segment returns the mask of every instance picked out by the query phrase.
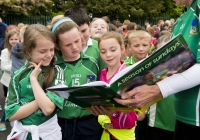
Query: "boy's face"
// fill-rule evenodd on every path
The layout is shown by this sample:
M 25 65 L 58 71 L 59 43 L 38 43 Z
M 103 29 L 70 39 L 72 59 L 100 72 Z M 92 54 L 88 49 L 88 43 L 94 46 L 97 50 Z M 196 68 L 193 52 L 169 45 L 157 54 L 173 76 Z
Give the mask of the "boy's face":
M 151 38 L 132 38 L 130 42 L 130 44 L 128 44 L 128 48 L 130 52 L 134 58 L 136 62 L 137 62 L 145 58 L 149 52 L 151 46 L 150 39 Z
M 88 39 L 89 41 L 90 33 L 90 29 L 89 25 L 85 23 L 86 24 L 84 24 L 80 26 L 79 27 L 79 31 L 81 35 L 82 47 L 83 50 L 87 45 Z

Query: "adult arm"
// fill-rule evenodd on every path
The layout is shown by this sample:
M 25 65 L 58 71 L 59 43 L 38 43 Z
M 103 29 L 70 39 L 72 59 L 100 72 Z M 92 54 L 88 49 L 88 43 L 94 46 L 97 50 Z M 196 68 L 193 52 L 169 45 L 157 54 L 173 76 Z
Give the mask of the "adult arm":
M 159 82 L 155 85 L 150 86 L 146 85 L 144 85 L 137 87 L 126 93 L 122 94 L 122 99 L 116 99 L 114 100 L 123 105 L 133 105 L 131 106 L 140 108 L 147 104 L 153 100 L 157 98 L 163 97 L 164 98 L 172 94 L 191 88 L 200 84 L 200 74 L 200 64 L 197 63 L 191 67 L 187 70 L 182 73 L 176 74 L 173 75 Z M 134 99 L 130 99 L 130 98 L 134 96 Z

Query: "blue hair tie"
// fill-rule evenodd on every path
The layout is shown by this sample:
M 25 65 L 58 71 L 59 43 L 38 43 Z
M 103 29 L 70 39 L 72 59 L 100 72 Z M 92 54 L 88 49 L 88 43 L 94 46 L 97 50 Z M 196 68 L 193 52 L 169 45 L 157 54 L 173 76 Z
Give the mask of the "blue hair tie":
M 63 23 L 66 22 L 73 22 L 73 20 L 69 19 L 63 19 L 61 20 L 60 20 L 54 24 L 53 28 L 52 29 L 52 33 L 54 33 L 57 27 Z

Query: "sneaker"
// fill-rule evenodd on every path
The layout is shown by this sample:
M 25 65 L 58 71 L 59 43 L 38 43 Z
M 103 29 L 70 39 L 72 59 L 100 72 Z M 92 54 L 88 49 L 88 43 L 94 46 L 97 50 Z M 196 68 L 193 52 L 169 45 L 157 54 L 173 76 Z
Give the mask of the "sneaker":
M 0 124 L 0 132 L 5 131 L 6 131 L 7 128 L 6 128 L 5 124 L 1 123 Z

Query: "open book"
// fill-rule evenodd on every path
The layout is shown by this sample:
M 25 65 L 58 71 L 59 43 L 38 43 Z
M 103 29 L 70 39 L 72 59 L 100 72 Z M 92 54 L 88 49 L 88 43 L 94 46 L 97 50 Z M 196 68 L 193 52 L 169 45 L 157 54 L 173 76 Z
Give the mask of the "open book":
M 121 98 L 120 94 L 131 90 L 136 87 L 144 84 L 151 85 L 155 84 L 159 81 L 163 80 L 165 78 L 177 73 L 181 73 L 190 67 L 195 64 L 196 60 L 195 57 L 188 47 L 185 40 L 181 34 L 179 34 L 169 41 L 163 46 L 154 53 L 148 57 L 135 64 L 124 69 L 115 75 L 110 82 L 110 85 L 102 81 L 97 81 L 74 87 L 69 87 L 62 85 L 60 85 L 48 88 L 47 90 L 56 92 L 60 96 L 86 109 L 90 109 L 91 106 L 96 105 L 100 106 L 104 106 L 113 110 L 133 110 L 133 108 L 129 108 L 125 106 L 119 104 L 114 101 L 113 98 Z M 161 99 L 157 99 L 144 106 L 140 111 L 144 112 L 153 104 Z

